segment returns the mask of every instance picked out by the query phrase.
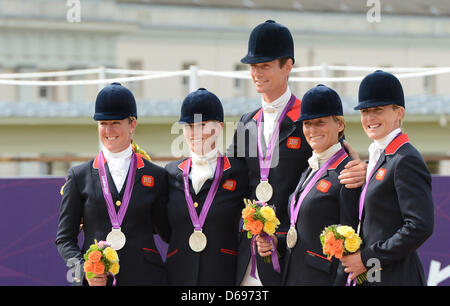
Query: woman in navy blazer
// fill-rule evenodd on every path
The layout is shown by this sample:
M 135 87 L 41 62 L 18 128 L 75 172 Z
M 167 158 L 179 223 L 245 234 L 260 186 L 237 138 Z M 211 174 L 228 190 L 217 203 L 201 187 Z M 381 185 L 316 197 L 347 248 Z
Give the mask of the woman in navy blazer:
M 361 251 L 341 258 L 347 272 L 351 272 L 351 280 L 368 269 L 368 278 L 367 285 L 426 285 L 425 274 L 416 250 L 432 235 L 434 220 L 433 203 L 431 189 L 431 175 L 419 152 L 411 145 L 407 134 L 403 133 L 400 128 L 405 112 L 405 104 L 403 90 L 400 82 L 393 74 L 378 70 L 364 78 L 359 87 L 359 104 L 354 108 L 361 111 L 361 122 L 368 137 L 374 141 L 369 148 L 369 162 L 365 187 L 366 191 L 363 199 L 361 229 L 363 243 Z
M 313 150 L 313 155 L 309 160 L 310 167 L 303 172 L 296 189 L 289 199 L 288 209 L 291 225 L 287 238 L 288 243 L 285 268 L 282 276 L 284 285 L 344 285 L 346 279 L 342 269 L 338 270 L 340 260 L 334 259 L 328 259 L 323 253 L 319 237 L 325 227 L 334 224 L 344 224 L 356 228 L 357 222 L 357 206 L 360 188 L 348 189 L 340 183 L 338 178 L 339 174 L 350 159 L 339 140 L 343 135 L 345 127 L 341 102 L 337 92 L 323 85 L 319 85 L 306 92 L 302 100 L 301 111 L 301 119 L 303 123 L 303 132 L 309 145 Z M 290 243 L 290 231 L 297 232 L 297 238 L 294 244 Z M 260 256 L 266 256 L 265 245 L 260 239 Z M 305 191 L 305 195 L 302 201 L 298 199 L 310 183 L 311 191 Z
M 99 91 L 96 102 L 94 120 L 98 121 L 99 138 L 103 146 L 102 152 L 94 159 L 71 168 L 68 172 L 67 180 L 61 191 L 62 195 L 56 238 L 57 249 L 65 262 L 76 259 L 83 268 L 83 255 L 94 241 L 106 240 L 108 233 L 113 229 L 99 176 L 101 164 L 99 156 L 104 156 L 104 167 L 115 212 L 117 213 L 123 205 L 128 176 L 134 166 L 135 168 L 135 180 L 130 182 L 133 186 L 129 204 L 120 227 L 126 238 L 126 243 L 118 252 L 120 263 L 120 270 L 116 277 L 118 285 L 165 285 L 165 273 L 162 259 L 157 250 L 153 237 L 156 224 L 164 221 L 166 217 L 163 208 L 167 200 L 168 184 L 165 170 L 136 154 L 136 165 L 131 165 L 132 155 L 131 137 L 137 125 L 137 112 L 134 97 L 128 89 L 118 83 L 114 83 Z M 103 286 L 113 281 L 105 273 L 89 279 L 83 277 L 73 281 L 75 285 Z M 81 249 L 78 244 L 80 230 L 80 223 L 83 223 L 84 242 Z M 123 182 L 122 186 L 116 184 L 121 173 Z M 127 156 L 129 161 L 127 166 Z
M 220 100 L 212 93 L 202 88 L 187 96 L 183 102 L 180 119 L 180 123 L 184 124 L 184 135 L 191 151 L 191 157 L 178 161 L 172 162 L 166 165 L 169 184 L 169 197 L 167 205 L 168 223 L 169 227 L 164 232 L 163 236 L 167 237 L 168 247 L 166 262 L 168 285 L 211 286 L 234 285 L 236 276 L 237 254 L 239 238 L 239 222 L 244 205 L 243 198 L 248 196 L 249 186 L 246 166 L 244 162 L 234 158 L 222 157 L 217 148 L 217 138 L 221 133 L 223 125 L 223 110 Z M 206 201 L 217 175 L 218 187 L 202 225 L 201 230 L 206 238 L 206 246 L 196 249 L 191 247 L 190 238 L 194 231 L 194 223 L 188 207 L 188 199 L 185 192 L 185 181 L 189 195 L 192 199 L 193 209 L 199 217 L 204 207 L 208 205 Z M 219 165 L 221 157 L 223 162 Z M 197 115 L 202 119 L 197 119 Z M 219 173 L 221 177 L 219 182 Z

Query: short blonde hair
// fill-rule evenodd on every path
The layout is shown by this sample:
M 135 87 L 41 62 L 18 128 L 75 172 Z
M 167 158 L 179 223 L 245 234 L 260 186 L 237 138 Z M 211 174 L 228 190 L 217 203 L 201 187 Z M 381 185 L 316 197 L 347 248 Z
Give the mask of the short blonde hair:
M 392 109 L 395 110 L 402 108 L 404 109 L 405 108 L 401 106 L 396 104 L 392 104 Z M 400 118 L 400 122 L 399 124 L 401 128 L 402 124 L 402 123 L 405 116 L 405 112 L 403 112 L 403 115 L 401 119 Z
M 332 116 L 335 122 L 340 123 L 344 126 L 343 130 L 339 132 L 338 137 L 339 139 L 343 137 L 344 135 L 345 128 L 346 124 L 345 120 L 343 116 L 334 115 Z

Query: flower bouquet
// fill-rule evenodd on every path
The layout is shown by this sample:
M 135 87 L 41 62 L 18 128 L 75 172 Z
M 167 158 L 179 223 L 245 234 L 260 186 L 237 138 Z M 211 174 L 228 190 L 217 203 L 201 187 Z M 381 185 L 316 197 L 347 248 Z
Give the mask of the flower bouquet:
M 90 245 L 90 247 L 84 255 L 85 262 L 84 265 L 84 270 L 88 279 L 100 274 L 109 273 L 114 277 L 113 285 L 115 285 L 115 275 L 119 273 L 120 266 L 119 265 L 119 258 L 117 252 L 113 249 L 104 241 L 100 241 L 94 240 L 94 244 Z
M 247 199 L 244 199 L 245 207 L 242 212 L 243 224 L 243 229 L 247 231 L 247 238 L 252 239 L 251 243 L 252 259 L 252 267 L 251 276 L 255 278 L 256 260 L 256 242 L 255 237 L 258 235 L 265 238 L 268 242 L 273 242 L 273 238 L 270 236 L 274 234 L 280 223 L 279 219 L 277 218 L 273 207 L 269 206 L 264 202 L 257 201 L 253 200 L 253 202 Z M 278 253 L 274 247 L 272 250 L 272 255 L 266 256 L 265 255 L 264 260 L 267 264 L 272 262 L 276 271 L 280 273 L 280 269 L 278 261 Z
M 320 236 L 320 240 L 323 248 L 323 252 L 330 260 L 333 256 L 339 259 L 343 256 L 348 254 L 357 252 L 359 250 L 362 240 L 352 227 L 344 225 L 330 225 L 323 230 Z M 358 275 L 357 279 L 358 285 L 365 281 L 367 276 L 366 272 Z

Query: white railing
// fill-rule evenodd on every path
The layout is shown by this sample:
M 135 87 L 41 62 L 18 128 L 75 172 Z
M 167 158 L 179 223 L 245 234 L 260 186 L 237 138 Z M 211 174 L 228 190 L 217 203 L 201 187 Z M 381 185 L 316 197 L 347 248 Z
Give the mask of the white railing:
M 99 85 L 99 87 L 114 82 L 119 82 L 123 83 L 182 76 L 189 77 L 189 87 L 191 91 L 195 90 L 198 86 L 198 78 L 206 76 L 251 80 L 250 71 L 215 71 L 199 69 L 197 66 L 191 66 L 189 70 L 171 71 L 156 71 L 142 70 L 116 69 L 101 67 L 93 69 L 48 72 L 16 73 L 0 74 L 0 85 L 33 86 L 68 86 Z M 438 67 L 434 68 L 418 67 L 392 67 L 388 68 L 378 67 L 354 66 L 341 66 L 329 65 L 324 63 L 319 66 L 312 66 L 293 68 L 291 73 L 290 82 L 320 82 L 324 83 L 335 82 L 360 82 L 366 75 L 347 77 L 328 77 L 330 71 L 364 72 L 369 73 L 379 69 L 395 74 L 400 79 L 413 78 L 450 73 L 450 67 Z M 79 76 L 82 75 L 96 75 L 96 79 L 78 80 L 60 80 L 56 81 L 28 80 L 22 79 L 29 79 L 58 77 Z M 316 77 L 302 77 L 293 75 L 306 72 L 320 72 L 320 76 Z M 124 77 L 106 78 L 106 74 L 111 75 L 124 74 L 129 76 Z

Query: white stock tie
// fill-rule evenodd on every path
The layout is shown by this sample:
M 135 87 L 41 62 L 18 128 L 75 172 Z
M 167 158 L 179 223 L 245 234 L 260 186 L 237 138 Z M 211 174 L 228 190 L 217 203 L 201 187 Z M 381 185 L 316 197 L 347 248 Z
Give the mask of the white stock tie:
M 372 143 L 369 147 L 369 162 L 366 174 L 366 181 L 368 181 L 370 173 L 375 166 L 383 151 L 383 148 L 380 148 L 376 143 Z

